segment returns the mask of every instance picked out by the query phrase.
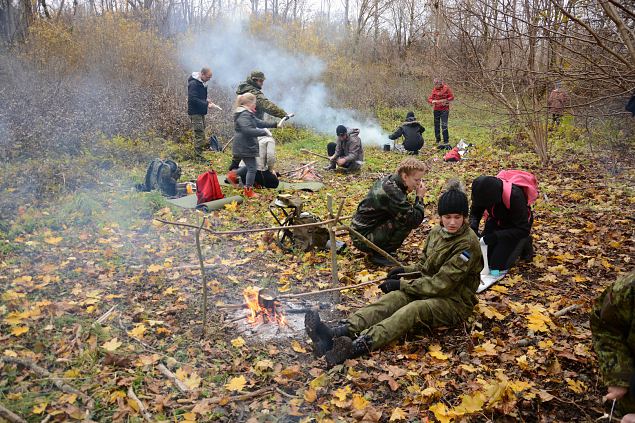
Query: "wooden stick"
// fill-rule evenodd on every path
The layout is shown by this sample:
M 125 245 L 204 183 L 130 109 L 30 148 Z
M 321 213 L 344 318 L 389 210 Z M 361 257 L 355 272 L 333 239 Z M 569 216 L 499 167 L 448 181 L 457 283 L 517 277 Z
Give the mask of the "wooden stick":
M 306 149 L 300 149 L 300 152 L 302 152 L 316 156 L 322 158 L 329 160 L 330 160 L 330 157 L 317 153 L 311 151 Z
M 222 152 L 224 152 L 227 147 L 231 144 L 234 139 L 234 136 L 232 136 L 228 142 L 224 145 L 221 151 Z
M 389 254 L 385 251 L 373 243 L 361 234 L 352 228 L 344 225 L 340 227 L 346 230 L 368 246 L 369 247 L 381 255 L 395 264 L 396 266 L 403 267 L 403 264 Z
M 273 391 L 273 387 L 266 387 L 255 391 L 246 393 L 238 396 L 229 397 L 229 401 L 242 401 L 263 395 Z M 214 404 L 219 404 L 225 398 L 220 397 L 216 398 L 212 398 L 210 402 Z
M 6 362 L 20 365 L 28 368 L 40 376 L 50 379 L 54 385 L 64 392 L 77 395 L 88 408 L 91 411 L 94 407 L 94 402 L 88 395 L 65 383 L 47 370 L 28 359 L 8 356 L 1 356 L 0 360 Z M 87 419 L 90 419 L 90 412 L 88 412 Z
M 28 423 L 24 419 L 10 410 L 6 408 L 1 404 L 0 405 L 0 417 L 1 417 L 7 420 L 8 422 L 13 423 Z
M 281 177 L 283 175 L 287 175 L 298 171 L 302 169 L 312 165 L 316 163 L 316 161 L 312 161 L 308 163 L 297 168 L 293 170 L 281 173 L 280 172 Z
M 206 228 L 202 228 L 200 229 L 214 235 L 236 235 L 248 233 L 252 233 L 272 231 L 278 231 L 282 229 L 291 229 L 316 226 L 323 226 L 335 221 L 335 219 L 331 219 L 319 222 L 296 225 L 282 226 L 250 229 L 230 231 L 218 231 L 216 232 Z M 162 223 L 177 226 L 189 227 L 196 229 L 200 227 L 185 223 L 168 221 L 157 218 L 153 219 Z M 346 216 L 338 218 L 340 221 L 352 218 L 352 216 Z
M 106 312 L 93 323 L 96 324 L 102 324 L 112 313 L 117 307 L 117 305 L 114 305 Z
M 570 311 L 574 310 L 578 308 L 579 308 L 579 304 L 572 304 L 572 305 L 565 307 L 562 309 L 554 313 L 554 317 L 560 317 L 564 315 Z
M 157 367 L 160 372 L 165 376 L 177 387 L 180 392 L 184 393 L 188 393 L 190 390 L 182 381 L 178 379 L 174 373 L 173 373 L 166 367 L 160 362 Z
M 131 385 L 128 390 L 128 397 L 136 403 L 139 409 L 139 411 L 143 417 L 146 421 L 151 422 L 153 421 L 153 417 L 148 411 L 144 405 L 136 395 Z
M 338 273 L 337 255 L 336 246 L 336 240 L 335 233 L 333 229 L 335 223 L 330 223 L 328 226 L 329 239 L 330 243 L 331 269 L 331 275 L 333 287 L 335 287 L 339 284 Z M 335 221 L 333 211 L 333 199 L 330 193 L 327 196 L 327 207 L 330 220 Z
M 201 249 L 200 238 L 201 229 L 202 229 L 206 221 L 206 217 L 203 217 L 201 223 L 197 229 L 196 234 L 196 245 L 200 268 L 201 273 L 202 285 L 203 296 L 202 313 L 202 337 L 204 338 L 206 333 L 207 311 L 207 284 L 205 272 L 205 267 Z

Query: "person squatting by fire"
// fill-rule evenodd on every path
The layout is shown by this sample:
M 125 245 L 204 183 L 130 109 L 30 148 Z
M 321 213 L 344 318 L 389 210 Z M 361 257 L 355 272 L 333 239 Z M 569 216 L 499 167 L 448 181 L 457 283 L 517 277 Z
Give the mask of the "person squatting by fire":
M 366 306 L 349 316 L 342 325 L 328 326 L 322 322 L 317 311 L 310 311 L 305 316 L 305 331 L 313 343 L 314 354 L 319 357 L 324 355 L 328 367 L 343 363 L 347 359 L 362 356 L 406 335 L 410 331 L 426 328 L 454 326 L 469 317 L 477 303 L 476 292 L 480 282 L 480 273 L 484 265 L 479 240 L 468 224 L 468 199 L 464 189 L 459 181 L 451 180 L 438 202 L 438 211 L 441 221 L 428 235 L 419 263 L 410 266 L 394 268 L 388 274 L 388 279 L 379 286 L 385 294 L 376 302 Z M 398 276 L 407 272 L 419 272 L 420 276 L 410 280 Z

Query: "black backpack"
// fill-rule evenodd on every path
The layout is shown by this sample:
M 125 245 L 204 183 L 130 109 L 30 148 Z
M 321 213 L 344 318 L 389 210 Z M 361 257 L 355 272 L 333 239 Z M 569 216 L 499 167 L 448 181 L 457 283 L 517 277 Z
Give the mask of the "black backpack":
M 146 192 L 158 189 L 165 195 L 170 196 L 175 196 L 177 191 L 176 186 L 177 182 L 181 175 L 181 169 L 175 161 L 171 160 L 162 160 L 158 158 L 151 161 L 146 172 L 145 180 L 144 184 L 137 185 L 137 190 Z
M 215 135 L 211 135 L 209 139 L 209 147 L 211 151 L 219 152 L 222 149 L 219 142 L 217 137 Z

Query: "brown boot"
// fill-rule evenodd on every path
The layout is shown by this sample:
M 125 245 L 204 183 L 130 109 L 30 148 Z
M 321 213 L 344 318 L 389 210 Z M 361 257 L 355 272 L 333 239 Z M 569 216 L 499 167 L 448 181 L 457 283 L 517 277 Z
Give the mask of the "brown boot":
M 243 193 L 245 197 L 250 198 L 255 198 L 259 197 L 259 194 L 258 194 L 253 191 L 253 187 L 244 187 Z

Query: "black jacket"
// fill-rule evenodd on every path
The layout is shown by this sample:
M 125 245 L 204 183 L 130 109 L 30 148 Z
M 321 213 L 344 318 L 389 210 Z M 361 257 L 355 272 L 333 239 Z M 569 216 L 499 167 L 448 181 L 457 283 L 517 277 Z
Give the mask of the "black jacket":
M 394 133 L 388 137 L 392 140 L 396 140 L 403 135 L 404 139 L 403 146 L 408 151 L 419 151 L 423 146 L 424 142 L 422 134 L 426 129 L 419 123 L 412 118 L 408 118 Z
M 206 115 L 208 111 L 207 92 L 207 87 L 199 80 L 190 75 L 188 79 L 188 115 Z
M 527 204 L 527 200 L 523 191 L 519 186 L 513 184 L 510 199 L 510 209 L 506 208 L 502 201 L 502 181 L 494 177 L 479 177 L 474 180 L 472 190 L 472 207 L 470 213 L 470 225 L 474 231 L 478 231 L 479 224 L 485 211 L 489 211 L 483 235 L 494 231 L 498 240 L 519 240 L 529 236 L 533 220 L 531 209 Z
M 265 136 L 266 132 L 262 128 L 273 128 L 278 125 L 275 123 L 269 123 L 259 119 L 251 112 L 243 107 L 239 107 L 234 113 L 235 131 L 236 132 L 232 147 L 232 151 L 233 155 L 242 158 L 259 157 L 259 145 L 257 137 Z

